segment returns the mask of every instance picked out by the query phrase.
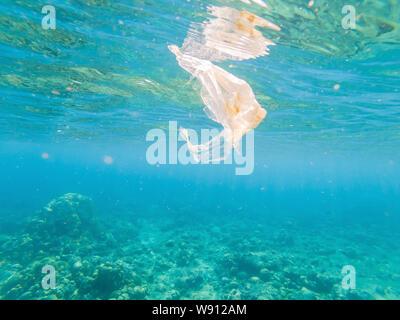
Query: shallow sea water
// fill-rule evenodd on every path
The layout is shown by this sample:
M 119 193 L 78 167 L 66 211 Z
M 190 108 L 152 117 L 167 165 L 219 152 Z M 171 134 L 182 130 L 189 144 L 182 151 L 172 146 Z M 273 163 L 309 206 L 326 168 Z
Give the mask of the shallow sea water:
M 236 1 L 71 0 L 63 1 L 3 0 L 0 7 L 0 299 L 400 299 L 400 64 L 400 3 L 396 1 L 329 1 L 269 0 L 266 7 Z M 197 130 L 223 127 L 207 117 L 200 95 L 201 84 L 180 67 L 168 45 L 182 45 L 190 30 L 210 18 L 207 10 L 211 5 L 248 11 L 279 26 L 281 31 L 257 27 L 263 36 L 277 44 L 269 47 L 269 55 L 241 61 L 224 60 L 214 63 L 247 82 L 267 115 L 254 131 L 254 168 L 250 175 L 235 175 L 238 164 L 150 164 L 145 154 L 152 142 L 146 141 L 146 133 L 155 128 L 167 131 L 170 121 L 177 121 L 178 126 Z M 357 14 L 356 30 L 344 30 L 342 8 L 346 4 L 354 6 Z M 56 10 L 56 30 L 42 29 L 43 5 L 53 5 Z M 56 272 L 55 290 L 42 288 L 43 266 L 52 266 Z M 346 266 L 354 271 L 354 288 L 347 289 L 343 270 Z

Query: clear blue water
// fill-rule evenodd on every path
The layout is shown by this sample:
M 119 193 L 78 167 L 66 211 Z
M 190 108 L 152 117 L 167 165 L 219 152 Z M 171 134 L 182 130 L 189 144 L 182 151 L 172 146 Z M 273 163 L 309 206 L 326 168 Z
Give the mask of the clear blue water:
M 267 1 L 269 9 L 236 1 L 147 1 L 77 0 L 59 1 L 3 0 L 0 6 L 0 299 L 400 299 L 400 86 L 400 4 L 396 1 L 354 1 L 358 17 L 356 30 L 344 30 L 341 24 L 343 3 L 339 1 Z M 188 83 L 190 76 L 178 64 L 168 45 L 181 46 L 192 23 L 200 23 L 207 19 L 207 5 L 225 6 L 249 11 L 280 26 L 281 31 L 257 28 L 275 43 L 268 56 L 242 61 L 224 61 L 217 64 L 248 82 L 258 101 L 269 113 L 255 130 L 255 155 L 254 172 L 246 176 L 235 176 L 235 165 L 150 165 L 146 160 L 146 133 L 153 128 L 167 129 L 170 120 L 186 128 L 222 128 L 204 113 L 197 81 Z M 64 194 L 77 193 L 92 200 L 91 223 L 79 220 Z M 42 6 L 49 3 L 56 8 L 56 30 L 42 30 Z M 57 288 L 45 290 L 41 284 L 42 268 L 45 264 L 55 266 Z M 342 267 L 352 265 L 356 271 L 356 289 L 344 289 Z M 60 228 L 43 208 L 57 197 L 61 207 L 54 206 L 53 216 L 60 215 L 65 228 Z

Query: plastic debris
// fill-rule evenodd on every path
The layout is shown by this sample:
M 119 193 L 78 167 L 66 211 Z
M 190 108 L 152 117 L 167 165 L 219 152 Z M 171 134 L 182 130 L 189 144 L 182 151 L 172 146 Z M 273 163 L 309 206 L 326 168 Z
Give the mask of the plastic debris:
M 247 82 L 238 78 L 207 60 L 200 59 L 183 53 L 177 46 L 169 46 L 169 48 L 176 56 L 179 65 L 193 76 L 199 80 L 202 86 L 201 91 L 201 97 L 206 107 L 204 110 L 209 117 L 223 126 L 224 130 L 216 137 L 204 144 L 196 145 L 191 145 L 188 132 L 185 128 L 180 128 L 180 134 L 187 142 L 189 151 L 193 154 L 194 159 L 205 163 L 223 160 L 228 155 L 224 151 L 224 156 L 217 158 L 212 157 L 214 151 L 224 147 L 224 150 L 230 150 L 237 147 L 243 135 L 250 130 L 255 128 L 265 117 L 268 112 L 259 105 L 251 88 Z
M 242 137 L 250 130 L 254 129 L 265 118 L 267 111 L 261 107 L 248 83 L 215 65 L 210 61 L 233 60 L 241 60 L 254 58 L 268 54 L 268 46 L 275 44 L 263 36 L 261 32 L 255 29 L 256 26 L 267 27 L 279 31 L 279 27 L 264 19 L 246 11 L 239 11 L 234 8 L 210 6 L 207 11 L 214 17 L 197 27 L 193 27 L 180 50 L 176 45 L 169 46 L 170 51 L 174 53 L 180 66 L 200 81 L 202 86 L 200 94 L 205 106 L 204 110 L 209 118 L 223 126 L 224 130 L 215 136 L 211 137 L 209 141 L 194 145 L 190 141 L 189 130 L 180 127 L 180 134 L 187 143 L 188 149 L 195 160 L 203 163 L 216 162 L 227 159 L 233 148 L 240 153 L 239 147 Z M 257 0 L 256 3 L 265 5 L 263 1 Z M 220 154 L 223 148 L 223 155 Z

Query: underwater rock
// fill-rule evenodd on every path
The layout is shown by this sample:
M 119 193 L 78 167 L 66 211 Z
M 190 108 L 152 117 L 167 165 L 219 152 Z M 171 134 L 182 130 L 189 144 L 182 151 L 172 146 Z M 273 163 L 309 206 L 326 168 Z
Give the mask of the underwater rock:
M 314 292 L 305 287 L 302 287 L 301 290 L 301 299 L 308 300 L 316 300 L 317 298 L 317 294 Z
M 289 286 L 292 288 L 300 288 L 306 285 L 307 284 L 307 280 L 305 276 L 301 274 L 301 271 L 296 272 L 292 270 L 287 270 L 282 272 L 282 275 L 287 279 L 290 284 Z
M 202 274 L 200 273 L 191 273 L 186 275 L 176 280 L 175 286 L 178 290 L 183 291 L 188 290 L 192 290 L 200 287 L 203 282 L 204 282 L 204 278 Z
M 92 207 L 92 201 L 89 197 L 74 193 L 69 193 L 52 200 L 48 205 L 44 207 L 42 211 L 43 215 L 49 223 L 56 225 L 60 224 L 67 225 L 69 221 L 72 223 L 76 222 L 77 224 L 82 225 L 86 224 L 90 222 L 93 216 Z
M 293 236 L 287 231 L 285 230 L 280 230 L 273 238 L 274 242 L 276 242 L 276 244 L 287 247 L 292 247 L 295 243 Z
M 92 242 L 100 246 L 101 240 L 93 241 L 94 236 L 98 239 L 99 230 L 99 225 L 93 217 L 92 204 L 92 200 L 88 197 L 79 194 L 69 193 L 52 200 L 34 216 L 28 219 L 22 230 L 8 239 L 2 248 L 4 247 L 3 253 L 15 261 L 25 264 L 50 255 L 68 255 L 83 256 L 89 253 L 92 249 Z
M 243 278 L 247 278 L 253 276 L 259 276 L 260 271 L 263 267 L 261 260 L 257 256 L 250 254 L 225 254 L 218 262 L 218 271 L 224 274 L 228 273 L 235 274 Z
M 273 273 L 269 270 L 266 268 L 264 268 L 260 270 L 260 276 L 261 280 L 265 281 L 269 281 L 273 277 Z
M 170 248 L 174 247 L 175 243 L 174 241 L 170 239 L 171 240 L 168 240 L 165 244 L 166 247 Z
M 242 298 L 242 292 L 240 290 L 236 289 L 232 289 L 227 295 L 225 298 L 225 299 L 230 300 L 241 300 Z
M 344 299 L 351 300 L 374 300 L 376 299 L 374 296 L 367 292 L 363 290 L 358 290 L 358 288 L 356 292 L 356 290 L 351 290 L 347 291 L 345 295 L 344 294 Z
M 339 278 L 335 278 L 319 274 L 312 274 L 307 277 L 307 284 L 309 288 L 310 289 L 315 292 L 325 294 L 331 293 L 334 288 L 334 285 L 340 283 L 341 279 Z
M 88 197 L 74 193 L 68 193 L 49 202 L 40 212 L 39 216 L 34 217 L 29 223 L 27 228 L 27 232 L 32 235 L 51 235 L 59 237 L 66 235 L 77 235 L 87 230 L 89 226 L 93 224 L 92 200 Z
M 246 274 L 254 275 L 258 275 L 261 269 L 261 265 L 260 265 L 259 261 L 256 260 L 254 256 L 250 255 L 241 255 L 236 259 L 238 270 L 241 271 L 248 273 Z
M 166 300 L 176 300 L 180 299 L 180 295 L 179 291 L 178 291 L 174 289 L 173 289 L 169 291 L 166 297 Z
M 124 273 L 123 269 L 121 265 L 117 263 L 107 263 L 99 265 L 96 269 L 92 277 L 93 279 L 90 283 L 91 288 L 90 292 L 93 293 L 93 292 L 102 298 L 108 298 L 110 294 L 114 291 L 122 288 L 125 283 Z
M 79 269 L 83 266 L 81 261 L 78 261 L 74 263 L 73 266 L 74 269 Z

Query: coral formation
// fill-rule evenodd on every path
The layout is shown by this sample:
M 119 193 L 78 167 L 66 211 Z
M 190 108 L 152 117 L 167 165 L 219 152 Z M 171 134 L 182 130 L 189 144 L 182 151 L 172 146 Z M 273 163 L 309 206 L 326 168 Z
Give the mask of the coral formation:
M 295 221 L 290 224 L 285 223 L 285 219 L 274 221 L 265 217 L 244 216 L 227 218 L 223 215 L 208 215 L 206 221 L 197 219 L 190 206 L 172 215 L 163 214 L 163 219 L 159 219 L 159 215 L 165 208 L 154 206 L 142 214 L 113 214 L 111 223 L 109 218 L 101 220 L 92 208 L 90 198 L 70 194 L 55 199 L 27 221 L 20 231 L 9 235 L 3 234 L 0 253 L 0 299 L 395 299 L 400 297 L 400 259 L 394 253 L 400 249 L 398 244 L 388 243 L 384 234 L 363 225 L 352 225 L 352 234 L 339 225 L 322 220 L 315 224 L 308 223 L 306 228 Z M 342 286 L 342 267 L 349 264 L 354 265 L 358 271 L 357 290 L 345 290 Z M 46 265 L 54 266 L 57 276 L 55 289 L 44 290 L 40 284 L 43 277 L 42 268 Z M 75 228 L 63 229 L 63 234 L 56 235 L 53 229 L 60 219 L 76 224 Z M 42 218 L 51 213 L 59 218 L 53 220 Z M 40 219 L 44 219 L 39 229 L 36 225 Z M 379 243 L 379 247 L 368 244 Z
M 38 216 L 30 221 L 27 227 L 27 233 L 43 237 L 62 236 L 66 235 L 73 236 L 79 236 L 93 226 L 92 204 L 92 200 L 88 197 L 73 193 L 68 193 L 53 200 L 43 208 Z

